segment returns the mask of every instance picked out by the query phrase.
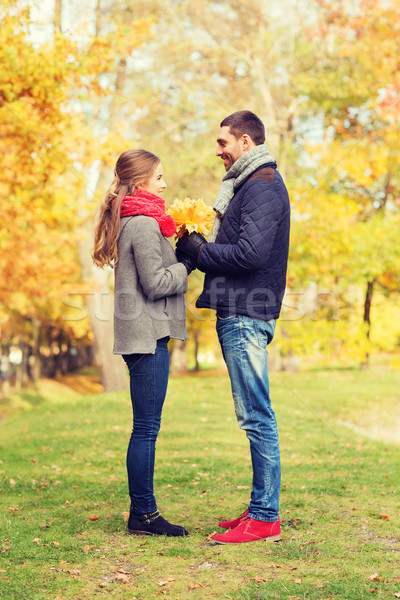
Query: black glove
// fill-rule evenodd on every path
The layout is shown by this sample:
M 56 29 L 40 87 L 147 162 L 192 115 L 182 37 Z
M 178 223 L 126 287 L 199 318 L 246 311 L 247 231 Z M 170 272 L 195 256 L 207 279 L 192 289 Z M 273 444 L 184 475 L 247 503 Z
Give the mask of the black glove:
M 201 234 L 195 231 L 190 234 L 186 232 L 178 241 L 176 245 L 176 253 L 179 261 L 184 255 L 191 257 L 196 260 L 195 265 L 197 265 L 197 258 L 200 251 L 207 242 L 206 238 Z
M 197 262 L 193 257 L 185 254 L 180 254 L 179 252 L 176 252 L 176 254 L 178 261 L 182 263 L 186 268 L 188 276 L 195 268 L 196 270 Z

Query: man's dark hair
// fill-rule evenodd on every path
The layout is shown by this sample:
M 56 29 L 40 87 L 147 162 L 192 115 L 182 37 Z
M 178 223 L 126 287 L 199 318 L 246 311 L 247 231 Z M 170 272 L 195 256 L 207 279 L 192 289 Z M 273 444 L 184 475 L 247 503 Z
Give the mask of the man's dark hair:
M 230 133 L 234 135 L 238 140 L 242 135 L 247 134 L 257 146 L 265 143 L 265 129 L 263 123 L 252 111 L 242 110 L 231 114 L 221 122 L 220 127 L 229 126 L 230 128 Z

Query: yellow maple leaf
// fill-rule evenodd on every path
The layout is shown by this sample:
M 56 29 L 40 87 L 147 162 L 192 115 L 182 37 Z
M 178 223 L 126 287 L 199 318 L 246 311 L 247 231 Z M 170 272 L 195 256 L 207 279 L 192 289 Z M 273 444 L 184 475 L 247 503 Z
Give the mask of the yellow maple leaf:
M 179 238 L 187 231 L 189 234 L 195 231 L 206 235 L 210 233 L 213 224 L 214 212 L 211 206 L 204 203 L 203 199 L 194 200 L 187 197 L 184 200 L 176 199 L 166 212 L 173 217 L 177 226 L 177 234 Z

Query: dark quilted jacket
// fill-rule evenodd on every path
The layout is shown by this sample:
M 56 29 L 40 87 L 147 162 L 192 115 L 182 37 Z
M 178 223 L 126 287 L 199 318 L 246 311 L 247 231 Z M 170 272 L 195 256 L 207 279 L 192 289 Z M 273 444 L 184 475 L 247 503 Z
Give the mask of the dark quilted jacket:
M 198 257 L 198 268 L 206 273 L 203 290 L 195 305 L 199 308 L 210 308 L 232 314 L 240 314 L 265 320 L 278 318 L 285 289 L 289 242 L 290 218 L 290 207 L 288 193 L 282 178 L 276 168 L 276 164 L 272 163 L 258 169 L 237 189 L 222 220 L 216 242 L 205 244 Z

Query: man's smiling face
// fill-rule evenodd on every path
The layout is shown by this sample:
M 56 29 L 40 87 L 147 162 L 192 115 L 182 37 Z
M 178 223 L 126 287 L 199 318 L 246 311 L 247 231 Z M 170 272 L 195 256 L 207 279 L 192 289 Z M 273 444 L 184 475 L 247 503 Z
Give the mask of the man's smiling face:
M 237 159 L 245 152 L 247 148 L 243 141 L 244 136 L 238 139 L 230 132 L 230 126 L 225 126 L 220 128 L 220 130 L 217 141 L 217 147 L 216 156 L 220 156 L 223 161 L 227 172 Z

